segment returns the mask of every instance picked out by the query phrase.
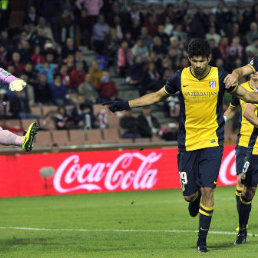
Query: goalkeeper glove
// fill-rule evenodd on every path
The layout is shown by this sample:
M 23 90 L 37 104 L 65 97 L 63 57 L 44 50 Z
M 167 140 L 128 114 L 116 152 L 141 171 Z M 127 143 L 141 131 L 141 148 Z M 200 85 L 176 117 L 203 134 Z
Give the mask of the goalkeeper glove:
M 9 89 L 12 91 L 22 91 L 26 85 L 26 82 L 25 81 L 21 79 L 19 79 L 12 81 L 9 85 Z
M 107 105 L 110 111 L 113 112 L 119 111 L 126 110 L 130 109 L 129 102 L 127 101 L 107 101 L 109 102 L 105 102 L 101 105 Z

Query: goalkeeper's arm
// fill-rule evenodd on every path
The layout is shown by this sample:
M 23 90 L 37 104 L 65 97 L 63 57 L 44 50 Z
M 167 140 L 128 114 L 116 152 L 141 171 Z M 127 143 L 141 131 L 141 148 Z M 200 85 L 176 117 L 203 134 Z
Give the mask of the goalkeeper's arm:
M 21 91 L 26 86 L 26 82 L 21 79 L 18 78 L 1 68 L 0 69 L 0 81 L 4 83 L 9 84 L 9 87 L 11 91 Z

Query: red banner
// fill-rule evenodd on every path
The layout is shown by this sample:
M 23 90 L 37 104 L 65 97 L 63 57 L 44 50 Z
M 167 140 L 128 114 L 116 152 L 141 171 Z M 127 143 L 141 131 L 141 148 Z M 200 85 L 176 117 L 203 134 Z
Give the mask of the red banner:
M 167 148 L 165 149 L 146 149 L 142 151 L 136 150 L 112 151 L 75 152 L 65 153 L 55 153 L 7 156 L 0 156 L 1 167 L 0 184 L 0 197 L 23 196 L 33 196 L 50 194 L 52 195 L 97 192 L 131 191 L 136 190 L 170 189 L 175 188 L 180 188 L 180 183 L 177 165 L 177 148 Z M 218 185 L 231 185 L 236 184 L 234 148 L 230 146 L 225 147 Z

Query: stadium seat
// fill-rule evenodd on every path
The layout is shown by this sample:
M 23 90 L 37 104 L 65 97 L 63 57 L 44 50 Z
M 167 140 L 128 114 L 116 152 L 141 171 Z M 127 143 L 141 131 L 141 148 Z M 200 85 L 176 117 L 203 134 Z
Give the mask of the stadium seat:
M 42 109 L 40 108 L 42 107 L 36 106 L 29 108 L 31 109 L 31 113 L 35 115 L 42 116 L 43 112 L 42 114 Z
M 109 128 L 119 128 L 120 124 L 119 126 L 119 119 L 117 115 L 115 114 L 110 113 L 112 112 L 108 112 L 108 122 Z
M 103 136 L 105 143 L 117 143 L 119 139 L 120 138 L 119 133 L 117 128 L 107 128 L 102 130 L 103 134 Z M 102 141 L 103 143 L 103 140 Z
M 127 143 L 133 143 L 133 139 L 127 139 L 119 138 L 118 141 L 118 143 L 126 144 Z
M 102 137 L 101 130 L 97 129 L 90 129 L 86 131 L 86 143 L 91 144 L 100 144 L 102 139 Z
M 49 147 L 53 145 L 52 135 L 50 131 L 39 131 L 35 139 L 35 146 L 38 147 L 44 147 L 42 146 L 46 147 L 49 146 Z
M 53 132 L 52 130 L 53 142 L 54 143 L 60 146 L 65 146 L 69 144 L 68 135 L 68 131 L 66 130 L 54 130 Z
M 21 120 L 19 119 L 8 119 L 10 120 L 5 120 L 4 124 L 7 126 L 12 128 L 19 129 L 22 127 L 21 122 Z
M 43 115 L 45 115 L 49 113 L 50 112 L 58 111 L 57 110 L 57 106 L 43 106 L 43 110 L 41 111 L 43 111 Z
M 70 141 L 69 142 L 70 145 L 81 145 L 85 144 L 85 134 L 84 130 L 69 130 Z
M 157 137 L 152 137 L 151 140 L 151 142 L 163 142 L 164 140 L 164 139 Z

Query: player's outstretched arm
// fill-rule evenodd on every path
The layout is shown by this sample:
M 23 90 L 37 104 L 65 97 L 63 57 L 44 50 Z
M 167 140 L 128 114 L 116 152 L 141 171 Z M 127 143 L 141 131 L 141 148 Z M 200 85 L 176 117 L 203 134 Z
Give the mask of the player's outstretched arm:
M 109 101 L 102 104 L 104 105 L 108 105 L 110 111 L 114 112 L 118 111 L 127 110 L 133 108 L 146 106 L 159 102 L 168 96 L 165 92 L 163 88 L 158 91 L 144 95 L 144 96 L 132 100 L 126 101 Z
M 248 103 L 251 103 L 258 104 L 258 92 L 250 92 L 248 91 L 240 85 L 239 85 L 236 90 L 233 94 L 237 96 L 239 98 L 243 100 Z
M 8 72 L 1 68 L 0 69 L 0 81 L 4 83 L 9 84 L 9 89 L 12 91 L 19 91 L 23 90 L 26 85 L 26 82 L 24 80 L 17 78 Z
M 248 103 L 245 108 L 243 115 L 248 121 L 256 127 L 258 127 L 258 118 L 255 112 L 256 112 L 257 108 L 254 104 L 252 104 Z

